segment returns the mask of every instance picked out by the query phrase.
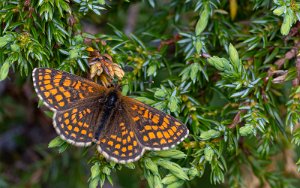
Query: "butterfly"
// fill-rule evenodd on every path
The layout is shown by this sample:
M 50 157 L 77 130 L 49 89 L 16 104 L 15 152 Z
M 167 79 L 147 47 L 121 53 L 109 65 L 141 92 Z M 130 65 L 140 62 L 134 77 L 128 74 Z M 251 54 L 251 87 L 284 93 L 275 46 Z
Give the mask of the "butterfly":
M 93 143 L 97 145 L 97 149 L 106 159 L 119 163 L 127 163 L 139 160 L 146 150 L 165 150 L 173 147 L 183 141 L 188 136 L 189 131 L 185 125 L 173 117 L 163 112 L 134 99 L 122 95 L 118 88 L 113 87 L 107 88 L 87 79 L 65 72 L 48 68 L 35 68 L 32 74 L 34 87 L 38 96 L 48 108 L 54 111 L 53 120 L 54 127 L 58 135 L 64 140 L 72 145 L 81 146 L 91 146 Z

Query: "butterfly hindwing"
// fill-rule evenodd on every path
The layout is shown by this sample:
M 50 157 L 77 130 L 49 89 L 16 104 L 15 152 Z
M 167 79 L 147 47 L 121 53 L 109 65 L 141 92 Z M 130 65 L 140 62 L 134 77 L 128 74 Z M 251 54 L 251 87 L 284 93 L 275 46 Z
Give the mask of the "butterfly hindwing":
M 171 148 L 180 142 L 188 136 L 188 130 L 186 126 L 182 123 L 173 117 L 165 113 L 147 105 L 133 99 L 126 97 L 124 97 L 127 102 L 127 112 L 133 123 L 133 127 L 137 137 L 142 146 L 146 149 L 151 150 L 159 150 Z
M 62 110 L 67 109 L 73 106 L 78 101 L 89 97 L 98 96 L 105 91 L 104 87 L 97 84 L 81 77 L 74 75 L 61 71 L 56 70 L 47 68 L 36 68 L 33 72 L 33 82 L 37 93 L 39 97 L 50 109 L 55 110 Z
M 124 112 L 124 110 L 121 105 L 117 108 L 110 119 L 110 122 L 105 130 L 104 129 L 102 135 L 99 139 L 98 151 L 104 155 L 107 158 L 116 162 L 121 163 L 126 163 L 135 161 L 139 159 L 143 154 L 144 150 L 139 143 L 131 126 L 127 116 Z
M 86 146 L 91 145 L 94 138 L 94 132 L 99 119 L 99 114 L 101 113 L 102 107 L 100 106 L 98 101 L 100 97 L 89 97 L 91 98 L 84 99 L 71 108 L 61 111 L 55 111 L 53 119 L 53 123 L 57 133 L 59 134 L 61 138 L 71 144 L 79 146 Z

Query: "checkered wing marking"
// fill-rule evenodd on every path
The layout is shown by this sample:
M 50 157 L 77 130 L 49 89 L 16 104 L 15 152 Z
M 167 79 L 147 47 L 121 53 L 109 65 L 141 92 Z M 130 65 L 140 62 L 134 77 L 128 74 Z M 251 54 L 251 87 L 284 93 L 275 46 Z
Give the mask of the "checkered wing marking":
M 70 74 L 65 72 L 47 68 L 36 68 L 33 72 L 33 81 L 35 89 L 39 97 L 50 109 L 54 110 L 64 110 L 74 106 L 75 103 L 82 99 L 88 98 L 89 97 L 98 96 L 105 92 L 105 87 L 99 85 L 93 82 L 78 76 Z
M 140 145 L 129 123 L 128 118 L 124 113 L 124 109 L 116 109 L 116 110 L 110 119 L 111 119 L 110 123 L 105 128 L 99 139 L 98 151 L 104 155 L 108 159 L 120 163 L 127 163 L 136 161 L 144 154 L 144 149 Z
M 75 106 L 66 110 L 60 111 L 55 112 L 53 119 L 53 123 L 57 133 L 59 134 L 61 138 L 65 140 L 69 143 L 78 146 L 86 146 L 91 145 L 94 137 L 95 126 L 99 120 L 99 116 L 102 109 L 102 107 L 98 102 L 101 97 L 93 97 L 84 99 Z
M 180 143 L 185 138 L 188 136 L 189 132 L 187 128 L 183 123 L 171 116 L 165 113 L 131 98 L 124 97 L 127 105 L 127 111 L 129 117 L 131 118 L 134 130 L 139 141 L 144 148 L 150 150 L 159 150 L 168 149 L 175 146 L 175 145 Z

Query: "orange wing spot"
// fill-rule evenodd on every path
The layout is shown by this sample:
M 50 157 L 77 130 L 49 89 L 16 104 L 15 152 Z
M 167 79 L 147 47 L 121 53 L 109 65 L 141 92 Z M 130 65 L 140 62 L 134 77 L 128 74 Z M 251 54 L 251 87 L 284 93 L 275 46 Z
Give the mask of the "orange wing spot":
M 60 101 L 63 100 L 63 96 L 61 95 L 56 95 L 55 98 L 58 103 Z
M 120 144 L 116 144 L 115 147 L 116 149 L 120 149 L 121 145 Z
M 64 131 L 65 134 L 68 135 L 69 135 L 69 132 L 68 131 Z
M 112 141 L 108 141 L 108 143 L 106 143 L 110 146 L 113 146 L 113 142 Z
M 144 128 L 146 129 L 144 130 L 151 130 L 152 129 L 150 125 L 146 125 Z
M 53 89 L 51 91 L 50 89 L 50 93 L 53 95 L 56 95 L 57 93 L 57 89 Z
M 154 116 L 152 119 L 152 123 L 153 121 L 156 125 L 159 121 L 159 116 L 155 115 Z
M 127 135 L 125 134 L 129 134 L 128 133 L 127 129 L 126 131 L 123 131 L 121 132 L 122 136 Z
M 161 139 L 160 142 L 160 144 L 166 144 L 167 143 L 165 139 Z
M 172 143 L 174 141 L 170 139 L 169 138 L 168 143 Z
M 180 136 L 182 132 L 177 132 L 176 135 L 179 136 Z
M 82 87 L 81 90 L 85 91 L 86 89 L 86 87 Z
M 152 127 L 153 130 L 158 130 L 158 126 L 155 125 L 153 126 Z
M 88 137 L 92 138 L 94 136 L 92 135 L 94 134 L 90 133 L 89 132 Z
M 149 140 L 147 136 L 144 135 L 143 137 L 143 141 L 147 142 Z
M 75 132 L 79 132 L 79 128 L 77 127 L 75 127 L 74 130 Z
M 55 83 L 59 83 L 61 79 L 55 79 L 54 77 L 53 83 L 54 81 L 55 85 L 59 85 Z
M 126 123 L 122 122 L 121 121 L 120 126 L 124 126 L 125 124 Z
M 159 139 L 163 137 L 163 134 L 161 132 L 157 132 L 157 136 Z
M 145 110 L 145 108 L 143 107 L 138 108 L 141 110 Z
M 77 83 L 75 82 L 76 85 L 74 87 L 75 89 L 79 90 L 81 86 L 81 82 L 79 80 Z
M 52 89 L 53 88 L 52 85 L 48 84 L 50 85 L 45 85 L 45 89 L 48 90 Z
M 44 76 L 44 79 L 51 79 L 51 76 L 48 74 Z
M 150 111 L 146 110 L 143 116 L 145 118 L 149 118 L 149 112 Z
M 79 93 L 79 96 L 81 99 L 84 98 L 83 94 L 81 93 Z
M 119 155 L 119 151 L 116 150 L 112 153 L 118 156 Z
M 51 104 L 53 104 L 53 100 L 52 99 L 48 99 L 48 102 Z
M 170 129 L 169 128 L 168 132 L 172 137 L 174 134 L 174 132 Z
M 46 74 L 47 73 L 51 73 L 51 70 L 49 69 L 45 69 Z
M 164 116 L 164 120 L 163 121 L 167 124 L 169 124 L 169 119 L 165 117 Z
M 70 92 L 65 91 L 64 93 L 65 97 L 70 98 L 71 96 Z
M 69 113 L 67 112 L 63 114 L 64 118 L 67 118 L 69 115 Z
M 149 132 L 151 133 L 148 133 L 149 138 L 151 139 L 155 139 L 156 137 L 154 133 L 153 132 Z
M 138 108 L 138 106 L 136 105 L 134 105 L 130 108 L 133 110 L 137 110 Z
M 66 128 L 68 128 L 68 130 L 72 130 L 72 126 L 70 125 Z
M 74 121 L 76 118 L 76 114 L 72 114 L 71 119 Z
M 138 112 L 139 114 L 143 114 L 143 113 L 140 109 Z
M 46 80 L 42 83 L 44 84 L 47 85 L 45 84 L 50 84 L 50 80 Z
M 169 125 L 165 122 L 163 122 L 162 126 L 165 128 L 169 127 L 167 126 Z
M 122 142 L 124 145 L 128 142 L 127 141 L 126 139 L 123 139 Z
M 39 80 L 38 85 L 42 85 L 42 82 L 40 81 Z
M 164 137 L 168 139 L 169 137 L 170 139 L 170 136 L 168 132 L 166 131 L 163 132 Z
M 70 123 L 69 119 L 67 119 L 63 122 L 67 125 Z
M 86 135 L 87 133 L 87 131 L 85 130 L 81 130 L 81 134 Z
M 83 127 L 84 127 L 88 128 L 89 126 L 89 124 L 85 123 L 84 122 Z
M 126 157 L 126 155 L 125 154 L 121 154 L 121 157 Z
M 103 138 L 101 141 L 103 143 L 107 142 L 105 141 L 107 140 Z
M 83 122 L 78 122 L 78 124 L 81 128 L 83 124 Z
M 44 87 L 40 87 L 40 90 L 43 91 L 46 89 Z
M 79 113 L 79 117 L 80 119 L 84 116 L 83 115 L 82 113 Z
M 128 155 L 128 156 L 132 156 L 133 154 L 131 151 Z
M 129 142 L 131 142 L 131 137 L 129 135 L 127 138 L 128 143 Z
M 71 85 L 71 81 L 69 80 L 65 80 L 63 84 L 63 85 L 67 87 Z
M 128 148 L 128 150 L 133 150 L 133 146 L 131 145 L 129 145 Z
M 154 146 L 158 146 L 159 144 L 156 142 L 153 143 Z
M 130 137 L 134 137 L 134 132 L 132 131 L 129 132 Z
M 137 121 L 141 119 L 137 116 L 132 118 L 135 123 Z
M 65 124 L 60 124 L 60 125 L 63 130 L 65 126 L 63 125 Z
M 60 80 L 62 78 L 62 74 L 58 74 L 53 78 L 56 79 Z
M 89 114 L 91 111 L 90 109 L 86 109 L 86 110 Z
M 41 80 L 44 78 L 41 76 L 38 77 L 40 81 Z
M 177 131 L 177 127 L 176 126 L 172 126 L 171 128 L 175 133 Z
M 122 139 L 119 137 L 116 138 L 117 142 L 121 142 Z
M 182 123 L 175 121 L 175 125 L 179 126 L 183 124 Z
M 121 151 L 124 153 L 128 150 L 127 149 L 126 147 L 122 147 Z
M 59 103 L 59 106 L 63 107 L 65 104 L 63 101 Z
M 116 135 L 112 135 L 110 136 L 112 139 L 116 139 L 118 137 Z
M 133 146 L 137 146 L 137 141 L 133 141 Z
M 49 92 L 44 92 L 45 97 L 47 98 L 51 95 L 50 94 Z
M 72 114 L 76 113 L 78 110 L 79 109 L 75 108 L 72 110 Z
M 64 93 L 65 91 L 66 90 L 62 87 L 60 87 L 58 88 L 60 92 Z
M 71 137 L 77 138 L 75 137 L 77 137 L 75 133 L 71 133 Z

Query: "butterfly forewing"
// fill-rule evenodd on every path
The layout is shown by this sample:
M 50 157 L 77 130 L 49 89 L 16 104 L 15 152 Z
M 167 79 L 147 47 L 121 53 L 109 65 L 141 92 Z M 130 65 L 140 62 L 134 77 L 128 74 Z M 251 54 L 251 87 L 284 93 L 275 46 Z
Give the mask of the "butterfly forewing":
M 186 126 L 182 123 L 173 117 L 165 113 L 147 105 L 133 99 L 126 97 L 124 97 L 126 101 L 127 108 L 127 112 L 133 123 L 133 127 L 137 137 L 139 141 L 143 147 L 149 150 L 159 150 L 171 148 L 180 142 L 185 138 L 186 138 L 188 134 L 188 130 Z
M 135 161 L 139 159 L 143 155 L 144 151 L 143 147 L 139 143 L 136 137 L 134 132 L 131 127 L 130 122 L 124 111 L 121 104 L 115 111 L 111 118 L 110 117 L 110 122 L 107 126 L 105 130 L 101 133 L 101 137 L 99 139 L 98 151 L 104 155 L 107 158 L 116 162 L 121 163 L 126 163 Z
M 33 82 L 37 93 L 39 97 L 47 106 L 53 110 L 62 110 L 67 109 L 71 107 L 76 104 L 76 102 L 82 99 L 85 99 L 89 97 L 98 96 L 105 92 L 105 88 L 95 83 L 81 77 L 77 76 L 61 71 L 51 69 L 47 68 L 37 68 L 39 69 L 34 69 L 33 74 Z

